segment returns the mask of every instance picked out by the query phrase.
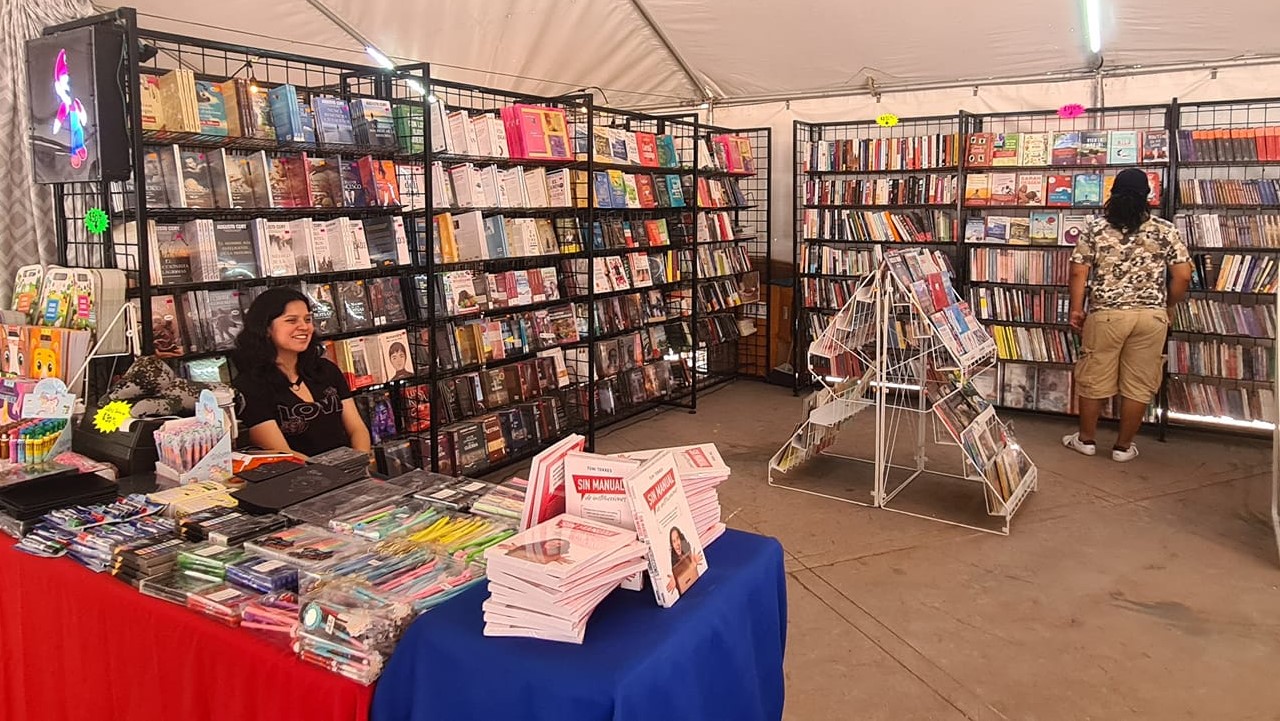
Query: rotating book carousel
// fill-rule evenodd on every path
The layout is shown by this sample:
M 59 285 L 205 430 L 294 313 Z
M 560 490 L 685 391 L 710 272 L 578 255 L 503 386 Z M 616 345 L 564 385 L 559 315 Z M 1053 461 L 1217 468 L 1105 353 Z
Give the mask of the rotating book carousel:
M 1010 520 L 1037 485 L 1037 470 L 1007 423 L 998 418 L 991 403 L 975 389 L 972 379 L 995 368 L 996 343 L 954 291 L 946 257 L 940 252 L 924 248 L 877 250 L 877 264 L 809 349 L 807 366 L 821 388 L 805 399 L 805 418 L 769 463 L 770 485 L 985 531 L 1008 535 Z M 819 455 L 871 466 L 873 481 L 869 493 L 847 497 L 809 485 L 802 487 L 792 480 L 799 469 Z M 989 524 L 962 514 L 964 503 L 955 503 L 950 493 L 944 503 L 902 502 L 900 495 L 915 483 L 936 494 L 945 480 L 962 481 L 981 488 Z M 843 430 L 860 446 L 864 437 L 872 437 L 872 452 L 866 456 L 843 455 L 831 449 Z

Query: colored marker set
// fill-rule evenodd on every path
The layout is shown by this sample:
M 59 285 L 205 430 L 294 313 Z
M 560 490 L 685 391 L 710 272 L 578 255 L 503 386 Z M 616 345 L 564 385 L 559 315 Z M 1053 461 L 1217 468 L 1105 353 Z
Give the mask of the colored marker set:
M 0 428 L 0 461 L 26 466 L 46 464 L 55 456 L 57 443 L 67 425 L 66 419 L 41 419 L 8 424 Z
M 160 461 L 171 470 L 184 474 L 192 470 L 208 455 L 226 434 L 222 428 L 204 423 L 196 419 L 193 418 L 167 422 L 154 433 L 157 451 Z

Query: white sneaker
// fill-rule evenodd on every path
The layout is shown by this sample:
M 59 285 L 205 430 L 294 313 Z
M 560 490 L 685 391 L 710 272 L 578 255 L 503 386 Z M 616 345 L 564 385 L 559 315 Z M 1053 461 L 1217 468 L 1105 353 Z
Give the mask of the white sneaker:
M 1079 432 L 1062 437 L 1063 446 L 1088 456 L 1094 456 L 1096 453 L 1096 444 L 1089 444 L 1082 442 L 1079 438 Z
M 1139 454 L 1136 444 L 1131 443 L 1128 449 L 1124 451 L 1113 449 L 1111 455 L 1113 461 L 1120 462 L 1127 462 L 1136 458 Z

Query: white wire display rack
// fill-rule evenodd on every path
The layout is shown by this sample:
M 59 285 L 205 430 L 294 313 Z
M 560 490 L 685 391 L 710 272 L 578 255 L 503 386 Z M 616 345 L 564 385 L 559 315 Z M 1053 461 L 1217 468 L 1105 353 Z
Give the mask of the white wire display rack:
M 862 282 L 809 351 L 809 368 L 824 386 L 807 401 L 807 416 L 770 462 L 769 485 L 862 505 L 872 506 L 981 531 L 1008 534 L 1010 520 L 1037 485 L 1037 470 L 1009 427 L 998 419 L 993 408 L 974 388 L 969 379 L 995 366 L 995 343 L 953 291 L 944 259 L 927 249 L 877 251 L 877 270 Z M 905 489 L 925 476 L 961 481 L 982 486 L 987 514 L 999 522 L 995 527 L 979 525 L 945 513 L 915 510 L 897 502 Z M 871 465 L 875 481 L 867 498 L 850 498 L 798 485 L 782 478 L 817 455 Z M 861 417 L 875 425 L 870 456 L 845 455 L 830 450 L 841 429 Z M 938 464 L 927 455 L 931 445 L 954 449 L 960 463 Z

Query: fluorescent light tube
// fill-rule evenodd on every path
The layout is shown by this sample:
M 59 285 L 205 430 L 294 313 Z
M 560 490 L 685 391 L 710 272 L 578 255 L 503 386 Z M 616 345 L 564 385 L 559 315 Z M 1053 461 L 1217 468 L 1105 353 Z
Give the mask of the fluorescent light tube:
M 395 65 L 388 56 L 372 45 L 365 46 L 366 53 L 379 65 L 387 69 L 395 69 Z
M 1101 0 L 1084 0 L 1087 37 L 1090 50 L 1093 54 L 1098 54 L 1101 50 L 1102 43 L 1101 32 Z

